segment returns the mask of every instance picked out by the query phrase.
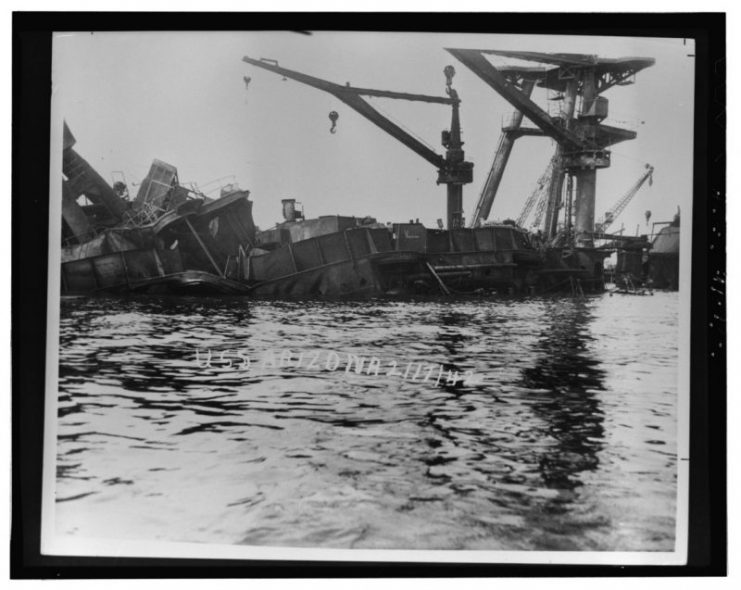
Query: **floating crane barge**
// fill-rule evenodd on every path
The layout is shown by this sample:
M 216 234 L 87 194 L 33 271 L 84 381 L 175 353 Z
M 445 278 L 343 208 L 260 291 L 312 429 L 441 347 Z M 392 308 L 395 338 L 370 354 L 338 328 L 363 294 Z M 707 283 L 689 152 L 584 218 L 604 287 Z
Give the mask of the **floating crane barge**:
M 243 57 L 244 62 L 329 93 L 388 133 L 436 167 L 438 173 L 437 182 L 447 186 L 447 229 L 429 229 L 416 222 L 393 224 L 388 245 L 397 257 L 403 256 L 407 265 L 405 271 L 399 274 L 399 266 L 393 265 L 378 273 L 375 281 L 357 275 L 358 256 L 377 256 L 379 252 L 358 250 L 357 256 L 349 250 L 341 261 L 353 260 L 356 264 L 346 274 L 327 267 L 327 272 L 336 276 L 335 280 L 316 280 L 317 273 L 321 274 L 320 265 L 301 270 L 300 260 L 293 260 L 294 272 L 286 265 L 263 283 L 255 285 L 254 292 L 270 296 L 282 296 L 288 283 L 294 296 L 316 295 L 331 296 L 355 295 L 362 286 L 364 291 L 379 294 L 390 292 L 432 292 L 437 293 L 468 292 L 485 289 L 509 292 L 535 288 L 537 273 L 533 270 L 543 261 L 523 229 L 504 224 L 483 228 L 465 228 L 462 200 L 463 185 L 473 181 L 473 164 L 466 161 L 462 147 L 459 109 L 460 99 L 452 85 L 455 69 L 448 65 L 444 70 L 446 84 L 444 97 L 344 86 L 282 67 L 272 60 Z M 442 132 L 441 142 L 445 150 L 445 156 L 438 154 L 374 109 L 362 96 L 371 96 L 440 104 L 451 106 L 451 128 Z M 273 260 L 288 259 L 284 251 L 308 248 L 307 244 L 295 242 L 295 232 L 287 232 L 280 242 L 257 235 L 259 240 L 272 250 L 254 258 L 255 266 L 262 267 L 270 266 Z M 306 239 L 319 238 L 327 242 L 327 226 L 315 225 L 312 231 L 297 232 Z M 371 289 L 370 285 L 385 285 L 389 268 L 393 268 L 392 275 L 404 277 L 387 291 Z M 296 220 L 285 217 L 284 230 L 298 225 L 305 229 L 309 220 Z M 334 112 L 329 115 L 334 124 L 338 116 Z
M 441 97 L 345 86 L 282 67 L 274 60 L 243 57 L 244 62 L 329 93 L 434 165 L 438 172 L 437 183 L 447 186 L 447 229 L 429 229 L 417 223 L 393 225 L 391 249 L 409 254 L 407 262 L 414 260 L 412 252 L 420 253 L 423 271 L 405 273 L 416 278 L 417 287 L 438 287 L 444 292 L 490 288 L 512 292 L 554 290 L 568 285 L 571 289 L 596 291 L 604 288 L 603 265 L 606 251 L 595 248 L 595 219 L 596 170 L 610 166 L 610 145 L 637 137 L 634 132 L 604 124 L 609 104 L 601 94 L 613 85 L 629 85 L 637 72 L 655 63 L 651 58 L 604 59 L 588 55 L 457 49 L 447 50 L 518 109 L 504 130 L 495 157 L 469 227 L 464 227 L 462 186 L 473 181 L 473 164 L 466 161 L 462 147 L 459 106 L 461 101 L 451 82 L 455 73 L 453 66 L 445 67 L 446 96 Z M 547 182 L 548 198 L 545 207 L 544 240 L 536 248 L 525 229 L 511 225 L 482 226 L 488 217 L 516 139 L 525 135 L 555 138 L 558 147 L 549 167 Z M 362 98 L 369 96 L 443 104 L 452 108 L 450 129 L 441 133 L 445 156 L 436 153 L 384 116 Z M 553 118 L 529 98 L 536 85 L 561 93 L 563 104 L 560 114 Z M 551 68 L 497 68 L 486 58 L 487 54 L 548 64 Z M 292 274 L 284 268 L 280 276 L 270 277 L 273 285 L 290 280 L 295 295 L 303 295 L 301 284 L 289 278 Z M 297 246 L 289 231 L 281 242 L 272 241 L 267 247 L 285 246 L 286 251 Z M 325 281 L 321 293 L 343 294 L 336 281 Z M 286 218 L 286 227 L 305 221 Z M 319 238 L 325 229 L 303 237 Z M 337 113 L 330 113 L 334 131 Z M 276 258 L 280 255 L 268 251 L 262 255 Z M 535 127 L 521 125 L 526 117 Z M 565 210 L 564 219 L 559 223 L 559 211 Z M 300 267 L 293 261 L 294 275 Z

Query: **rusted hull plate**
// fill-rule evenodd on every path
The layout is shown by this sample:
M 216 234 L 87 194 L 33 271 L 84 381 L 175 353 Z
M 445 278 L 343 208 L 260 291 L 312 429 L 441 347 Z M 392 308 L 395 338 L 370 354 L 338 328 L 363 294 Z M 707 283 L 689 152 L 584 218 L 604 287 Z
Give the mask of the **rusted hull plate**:
M 652 287 L 660 289 L 678 290 L 679 286 L 679 255 L 671 253 L 657 253 L 651 252 L 649 255 L 649 270 L 648 275 L 652 282 Z
M 207 272 L 195 270 L 183 270 L 181 258 L 177 250 L 131 250 L 89 257 L 62 264 L 62 295 L 138 292 L 169 293 L 238 294 L 248 290 L 246 285 Z
M 261 282 L 251 288 L 250 295 L 260 298 L 294 299 L 315 298 L 361 298 L 413 292 L 418 287 L 410 277 L 420 274 L 424 267 L 423 257 L 417 253 L 397 252 L 389 252 L 376 254 L 353 260 L 345 260 L 315 267 L 281 277 Z
M 427 258 L 437 274 L 443 279 L 447 286 L 460 290 L 491 289 L 498 289 L 516 287 L 516 275 L 517 265 L 513 263 L 511 253 L 499 252 L 448 252 L 444 253 L 427 254 Z

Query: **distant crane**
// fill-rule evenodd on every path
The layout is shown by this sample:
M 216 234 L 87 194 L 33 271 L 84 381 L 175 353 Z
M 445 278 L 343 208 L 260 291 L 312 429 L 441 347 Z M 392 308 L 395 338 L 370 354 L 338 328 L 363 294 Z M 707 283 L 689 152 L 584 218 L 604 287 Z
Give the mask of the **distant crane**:
M 535 216 L 531 225 L 535 227 L 539 226 L 543 215 L 550 190 L 550 183 L 554 168 L 558 165 L 558 156 L 553 156 L 537 183 L 536 187 L 527 200 L 516 222 L 518 226 L 524 227 L 534 208 L 535 208 Z
M 595 235 L 604 234 L 610 226 L 622 212 L 647 180 L 650 187 L 653 181 L 653 166 L 646 164 L 645 171 L 628 191 L 615 203 L 611 209 L 607 211 L 603 217 L 595 223 Z M 650 212 L 646 212 L 647 223 L 650 216 Z

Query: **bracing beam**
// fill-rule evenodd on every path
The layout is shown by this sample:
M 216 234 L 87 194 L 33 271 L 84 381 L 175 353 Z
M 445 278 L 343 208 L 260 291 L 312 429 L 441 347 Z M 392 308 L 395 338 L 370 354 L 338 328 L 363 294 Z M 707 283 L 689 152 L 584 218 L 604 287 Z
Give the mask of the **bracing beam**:
M 497 192 L 516 139 L 522 135 L 521 125 L 523 118 L 523 111 L 516 110 L 509 125 L 503 132 L 495 156 L 480 197 L 471 219 L 470 226 L 476 227 L 489 217 Z M 525 79 L 523 83 L 522 94 L 529 97 L 535 85 L 535 79 Z
M 470 69 L 517 109 L 523 112 L 527 118 L 547 135 L 562 143 L 566 143 L 578 148 L 588 148 L 597 147 L 592 142 L 563 127 L 553 120 L 549 115 L 527 96 L 511 84 L 507 80 L 483 55 L 481 51 L 477 50 L 446 48 L 450 53 Z

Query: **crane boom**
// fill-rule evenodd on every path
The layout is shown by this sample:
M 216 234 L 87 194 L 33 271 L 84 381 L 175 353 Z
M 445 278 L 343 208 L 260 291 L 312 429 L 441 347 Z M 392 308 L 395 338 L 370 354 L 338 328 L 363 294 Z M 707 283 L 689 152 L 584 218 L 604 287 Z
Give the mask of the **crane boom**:
M 265 69 L 310 86 L 329 93 L 352 108 L 401 142 L 429 162 L 438 167 L 444 165 L 444 158 L 382 115 L 363 99 L 361 95 L 383 96 L 391 98 L 401 98 L 415 100 L 425 100 L 429 102 L 441 102 L 447 104 L 453 104 L 452 98 L 432 97 L 384 91 L 375 91 L 344 86 L 305 74 L 278 66 L 266 61 L 253 59 L 246 56 L 242 60 L 252 65 Z
M 243 61 L 250 64 L 284 76 L 331 94 L 389 134 L 433 165 L 438 169 L 438 184 L 446 184 L 448 192 L 448 228 L 463 227 L 462 196 L 462 185 L 473 181 L 473 164 L 464 160 L 461 137 L 459 117 L 460 100 L 456 92 L 451 86 L 452 77 L 455 72 L 451 65 L 445 68 L 448 97 L 440 97 L 353 87 L 348 84 L 344 86 L 282 67 L 272 60 L 258 60 L 244 56 Z M 363 95 L 445 104 L 452 106 L 452 117 L 450 131 L 443 131 L 443 145 L 446 149 L 445 157 L 440 155 L 383 115 L 362 98 Z
M 513 115 L 509 126 L 503 130 L 493 162 L 470 222 L 470 227 L 476 227 L 489 217 L 492 207 L 495 198 L 515 141 L 523 132 L 521 126 L 524 114 L 522 111 L 516 110 Z M 535 79 L 530 78 L 523 81 L 522 90 L 523 94 L 530 97 L 535 84 Z
M 611 209 L 607 211 L 602 219 L 595 224 L 595 233 L 604 234 L 606 231 L 622 212 L 647 180 L 652 184 L 652 175 L 654 170 L 653 166 L 646 164 L 646 170 L 626 193 L 615 203 Z

